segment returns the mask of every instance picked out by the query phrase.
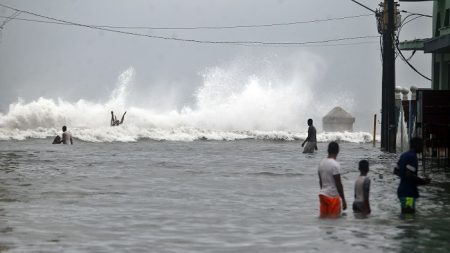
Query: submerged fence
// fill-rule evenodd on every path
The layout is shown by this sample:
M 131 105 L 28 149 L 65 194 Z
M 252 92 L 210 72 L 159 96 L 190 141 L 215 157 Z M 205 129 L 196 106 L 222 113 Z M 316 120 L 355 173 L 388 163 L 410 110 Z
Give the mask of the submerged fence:
M 416 128 L 415 131 L 417 136 L 423 138 L 424 142 L 424 148 L 422 156 L 422 162 L 424 173 L 443 172 L 450 172 L 450 91 L 446 90 L 445 91 L 439 90 L 419 89 L 417 92 L 417 115 L 415 124 Z

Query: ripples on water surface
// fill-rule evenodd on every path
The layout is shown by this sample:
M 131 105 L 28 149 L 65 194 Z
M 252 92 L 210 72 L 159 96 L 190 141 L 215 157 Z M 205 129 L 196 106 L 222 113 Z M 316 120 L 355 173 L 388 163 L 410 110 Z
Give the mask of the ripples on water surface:
M 392 164 L 398 158 L 384 155 L 368 144 L 341 143 L 341 153 L 338 159 L 341 163 L 344 186 L 349 206 L 353 200 L 353 184 L 358 175 L 357 164 L 360 159 L 369 158 L 371 165 L 372 190 L 371 195 L 373 215 L 366 219 L 359 219 L 349 210 L 338 220 L 318 220 L 318 183 L 316 167 L 320 159 L 325 156 L 326 143 L 319 143 L 319 153 L 314 155 L 301 154 L 300 142 L 242 140 L 226 142 L 214 141 L 171 142 L 142 141 L 131 143 L 97 143 L 77 142 L 74 146 L 49 145 L 50 139 L 21 141 L 0 141 L 0 251 L 19 252 L 262 252 L 448 252 L 450 248 L 450 187 L 445 175 L 432 175 L 434 182 L 431 186 L 420 189 L 423 197 L 418 204 L 419 214 L 414 218 L 400 219 L 396 191 L 398 181 L 391 173 Z

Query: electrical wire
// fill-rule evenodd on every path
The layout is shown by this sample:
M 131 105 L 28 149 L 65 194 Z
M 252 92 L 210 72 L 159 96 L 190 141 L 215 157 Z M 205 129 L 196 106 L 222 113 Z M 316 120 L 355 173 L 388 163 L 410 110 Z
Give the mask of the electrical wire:
M 312 44 L 320 44 L 332 42 L 337 42 L 351 40 L 356 40 L 361 39 L 378 37 L 378 35 L 374 36 L 373 35 L 363 36 L 348 37 L 332 39 L 314 41 L 296 42 L 275 42 L 253 41 L 220 41 L 204 40 L 170 37 L 144 34 L 126 31 L 117 30 L 90 25 L 72 22 L 43 15 L 15 8 L 2 4 L 0 6 L 5 8 L 24 13 L 41 18 L 43 18 L 55 22 L 64 23 L 69 25 L 88 28 L 98 30 L 122 34 L 141 37 L 146 37 L 155 39 L 170 40 L 184 42 L 188 42 L 204 44 L 213 44 L 246 45 L 270 45 L 274 46 L 281 45 L 299 45 L 297 46 Z
M 353 2 L 357 4 L 370 11 L 374 13 L 376 13 L 376 11 L 371 9 L 365 5 L 364 5 L 361 3 L 357 1 L 353 0 L 350 0 Z
M 121 26 L 99 25 L 91 25 L 93 26 L 102 28 L 119 29 L 135 29 L 158 30 L 199 30 L 204 29 L 215 30 L 228 29 L 251 28 L 262 28 L 267 27 L 286 26 L 304 24 L 320 23 L 323 22 L 335 21 L 365 17 L 372 16 L 372 14 L 360 14 L 362 15 L 357 15 L 340 17 L 321 19 L 308 20 L 304 21 L 283 22 L 279 23 L 263 24 L 245 25 L 223 26 L 211 26 L 177 27 L 161 27 L 139 26 Z M 70 24 L 63 22 L 49 21 L 33 19 L 21 18 L 12 18 L 16 20 L 40 23 L 56 24 L 63 25 L 70 25 Z M 0 18 L 8 18 L 4 16 L 0 16 Z
M 19 15 L 20 15 L 21 12 L 20 11 L 16 11 L 16 12 L 11 15 L 12 16 L 4 17 L 5 19 L 0 25 L 0 30 L 3 29 L 6 24 L 17 17 Z
M 432 18 L 433 17 L 432 15 L 417 13 L 409 12 L 405 10 L 403 10 L 400 12 L 407 13 L 420 16 Z
M 401 24 L 398 29 L 398 37 L 399 37 L 403 27 L 407 24 L 419 18 L 424 17 L 424 16 L 417 15 L 413 14 L 411 14 L 407 15 L 402 21 Z M 406 20 L 411 17 L 412 17 L 414 17 L 409 20 Z
M 400 56 L 403 61 L 404 62 L 412 69 L 418 74 L 424 78 L 430 81 L 432 81 L 432 79 L 426 76 L 417 70 L 409 61 L 403 54 L 399 48 L 399 44 L 398 39 L 397 37 L 395 45 L 396 50 Z
M 400 12 L 409 13 L 401 22 L 401 25 L 399 26 L 396 38 L 396 48 L 399 53 L 397 53 L 397 55 L 399 54 L 402 56 L 402 60 L 403 60 L 408 63 L 412 59 L 416 52 L 416 50 L 414 50 L 408 58 L 404 57 L 404 56 L 398 46 L 399 42 L 399 38 L 402 30 L 404 26 L 413 21 L 419 18 L 426 17 L 431 17 L 431 16 L 423 14 L 417 13 L 413 13 L 403 10 Z M 422 76 L 425 78 L 428 78 L 424 76 Z
M 371 41 L 353 42 L 347 43 L 321 44 L 310 44 L 302 45 L 305 47 L 330 47 L 343 46 L 364 45 L 378 43 L 378 40 L 373 40 L 375 41 L 369 40 Z M 253 47 L 260 46 L 274 46 L 272 45 L 261 45 L 251 44 L 253 45 L 245 44 L 241 44 L 241 46 L 249 46 Z M 295 45 L 278 45 L 276 46 L 283 47 L 288 47 L 297 46 Z
M 407 61 L 410 61 L 415 54 L 417 50 L 413 50 L 413 52 L 411 54 L 407 59 Z

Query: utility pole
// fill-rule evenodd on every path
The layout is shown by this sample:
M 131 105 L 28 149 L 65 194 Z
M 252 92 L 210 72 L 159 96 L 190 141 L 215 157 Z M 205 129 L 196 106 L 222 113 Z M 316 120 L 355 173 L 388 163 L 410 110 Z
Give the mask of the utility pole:
M 392 0 L 384 0 L 382 16 L 379 18 L 382 18 L 382 25 L 381 30 L 383 41 L 383 49 L 382 54 L 383 60 L 382 83 L 382 108 L 381 131 L 381 148 L 387 152 L 396 153 L 396 134 L 397 132 L 395 108 L 395 48 L 394 41 L 396 29 L 396 14 L 397 4 Z
M 388 152 L 395 153 L 396 149 L 397 121 L 395 107 L 395 40 L 397 25 L 398 4 L 392 0 L 384 0 L 384 2 L 380 4 L 381 10 L 373 10 L 355 0 L 350 0 L 353 2 L 370 11 L 374 12 L 377 19 L 378 27 L 378 31 L 382 36 L 383 41 L 382 46 L 383 70 L 382 71 L 382 88 L 381 133 L 381 149 Z

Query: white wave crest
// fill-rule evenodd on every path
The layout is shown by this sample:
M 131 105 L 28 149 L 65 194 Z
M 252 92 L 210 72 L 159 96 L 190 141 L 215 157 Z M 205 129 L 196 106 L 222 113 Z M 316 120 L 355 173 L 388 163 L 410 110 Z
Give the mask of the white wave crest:
M 292 72 L 274 71 L 271 66 L 250 74 L 244 73 L 238 65 L 225 69 L 216 67 L 207 69 L 203 75 L 204 82 L 194 95 L 194 106 L 185 106 L 180 110 L 163 111 L 135 105 L 128 97 L 128 90 L 134 83 L 136 72 L 131 66 L 119 76 L 117 83 L 108 100 L 104 102 L 92 102 L 81 99 L 75 102 L 70 102 L 60 99 L 42 98 L 27 103 L 21 99 L 10 105 L 9 110 L 6 114 L 0 114 L 0 140 L 22 140 L 28 138 L 44 138 L 54 136 L 58 133 L 63 125 L 67 125 L 74 137 L 80 140 L 92 142 L 135 141 L 142 139 L 183 141 L 202 140 L 238 140 L 243 139 L 284 140 L 291 141 L 305 138 L 306 122 L 307 118 L 316 118 L 316 127 L 320 129 L 320 118 L 340 101 L 344 103 L 353 99 L 345 97 L 329 99 L 331 104 L 322 103 L 318 106 L 312 87 L 320 72 L 316 70 L 323 68 L 321 60 L 311 55 L 304 55 L 304 65 L 292 67 Z M 367 142 L 371 140 L 370 134 L 361 132 L 353 133 L 322 133 L 317 136 L 319 141 L 339 140 L 353 142 Z M 127 110 L 124 123 L 119 127 L 110 127 L 110 111 L 114 111 L 118 118 Z M 326 94 L 320 94 L 321 101 L 327 101 Z
M 134 142 L 145 139 L 159 141 L 195 141 L 199 140 L 220 141 L 251 140 L 293 141 L 301 141 L 305 139 L 307 134 L 303 133 L 280 131 L 220 131 L 183 127 L 170 129 L 150 128 L 142 128 L 130 126 L 121 126 L 119 127 L 103 127 L 94 129 L 84 128 L 77 128 L 69 129 L 76 139 L 88 142 Z M 55 128 L 40 128 L 23 130 L 17 129 L 10 129 L 0 128 L 0 140 L 23 140 L 31 138 L 48 138 L 53 137 L 60 133 L 60 130 Z M 361 132 L 329 132 L 325 133 L 318 133 L 317 138 L 318 142 L 324 142 L 335 141 L 359 143 L 366 143 L 372 141 L 372 137 L 369 133 Z

